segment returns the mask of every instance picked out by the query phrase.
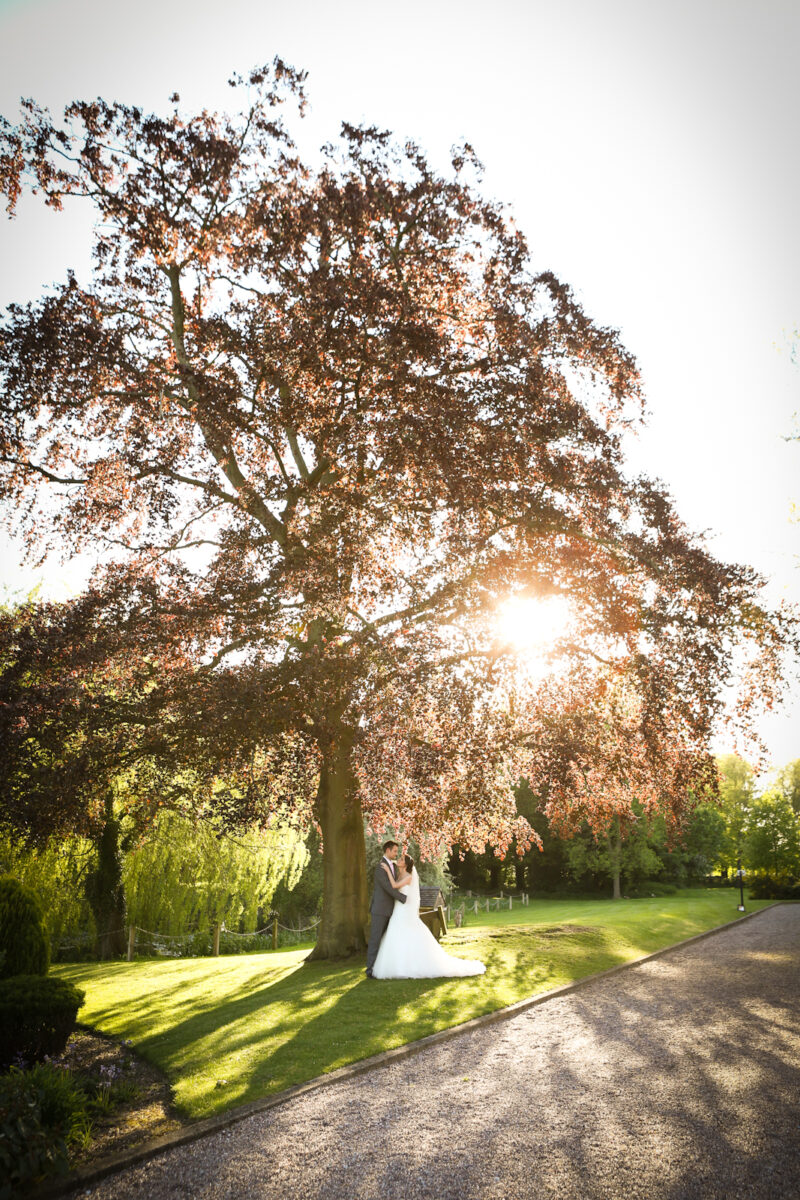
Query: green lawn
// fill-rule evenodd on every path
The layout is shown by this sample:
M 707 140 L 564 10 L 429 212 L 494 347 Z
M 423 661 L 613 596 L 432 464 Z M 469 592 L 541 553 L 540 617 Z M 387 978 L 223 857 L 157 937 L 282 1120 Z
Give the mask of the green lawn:
M 308 949 L 172 961 L 144 960 L 131 963 L 55 965 L 52 972 L 85 988 L 87 1001 L 79 1014 L 80 1021 L 116 1037 L 131 1039 L 137 1050 L 163 1070 L 173 1086 L 175 1104 L 186 1117 L 199 1118 L 262 1097 L 352 1062 L 653 951 L 736 918 L 738 894 L 732 890 L 691 889 L 667 897 L 618 901 L 531 901 L 528 907 L 471 917 L 465 929 L 452 931 L 443 944 L 453 953 L 486 961 L 486 976 L 439 980 L 368 981 L 360 964 L 302 964 Z M 747 910 L 766 907 L 769 901 L 749 901 Z

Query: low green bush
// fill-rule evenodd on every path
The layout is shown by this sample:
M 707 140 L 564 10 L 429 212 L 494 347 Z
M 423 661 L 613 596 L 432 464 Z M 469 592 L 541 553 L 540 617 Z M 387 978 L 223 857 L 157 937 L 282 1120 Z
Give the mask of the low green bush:
M 46 975 L 49 965 L 49 944 L 43 921 L 42 913 L 35 895 L 12 876 L 5 876 L 0 879 L 0 951 L 2 955 L 0 966 L 0 978 L 21 975 Z
M 44 1064 L 33 1072 L 12 1069 L 9 1073 L 0 1077 L 0 1200 L 10 1200 L 51 1174 L 68 1171 L 67 1146 L 71 1120 L 80 1102 L 63 1073 Z
M 49 1176 L 68 1171 L 70 1154 L 91 1144 L 95 1121 L 106 1116 L 139 1093 L 135 1081 L 126 1077 L 127 1062 L 121 1066 L 101 1066 L 98 1072 L 79 1072 L 65 1064 L 47 1061 L 27 1068 L 14 1066 L 0 1078 L 0 1200 L 10 1200 L 23 1194 Z
M 23 1070 L 11 1067 L 10 1076 L 18 1075 L 26 1080 L 27 1084 L 35 1092 L 43 1126 L 47 1129 L 62 1133 L 67 1142 L 71 1141 L 73 1129 L 87 1108 L 88 1095 L 83 1081 L 67 1068 L 44 1061 Z
M 63 979 L 34 975 L 22 975 L 0 981 L 0 1067 L 8 1065 L 18 1056 L 29 1062 L 39 1061 L 48 1055 L 53 1056 L 62 1052 L 75 1025 L 77 1013 L 84 1000 L 84 992 Z
M 767 875 L 762 876 L 751 876 L 747 884 L 750 897 L 754 899 L 769 899 L 800 900 L 800 882 L 790 882 L 777 880 Z

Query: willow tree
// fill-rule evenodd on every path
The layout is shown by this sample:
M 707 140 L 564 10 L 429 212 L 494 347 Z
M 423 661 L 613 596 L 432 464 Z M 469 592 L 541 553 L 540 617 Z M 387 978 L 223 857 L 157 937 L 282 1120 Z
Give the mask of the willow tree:
M 363 821 L 399 823 L 423 840 L 526 845 L 532 831 L 515 813 L 510 785 L 532 751 L 537 689 L 521 686 L 512 649 L 499 642 L 491 622 L 499 601 L 510 593 L 569 596 L 580 632 L 561 639 L 560 657 L 596 680 L 621 671 L 639 687 L 642 736 L 650 747 L 687 755 L 690 773 L 701 761 L 733 646 L 744 632 L 773 669 L 785 628 L 758 605 L 755 575 L 715 561 L 681 524 L 658 485 L 624 472 L 621 434 L 642 416 L 637 366 L 614 332 L 589 320 L 565 284 L 533 267 L 525 241 L 502 208 L 481 198 L 478 163 L 468 145 L 454 152 L 451 171 L 435 171 L 417 146 L 347 123 L 313 170 L 301 164 L 280 113 L 286 104 L 303 104 L 303 76 L 278 61 L 230 83 L 244 104 L 236 114 L 183 114 L 176 94 L 166 116 L 100 100 L 70 104 L 61 124 L 29 100 L 17 125 L 3 124 L 0 176 L 10 212 L 26 186 L 54 210 L 75 198 L 95 209 L 93 280 L 83 284 L 73 275 L 35 304 L 9 306 L 2 334 L 4 494 L 36 551 L 89 547 L 105 558 L 94 579 L 91 613 L 121 656 L 144 655 L 158 676 L 151 695 L 161 694 L 177 754 L 239 765 L 249 776 L 247 804 L 269 803 L 267 755 L 280 752 L 314 777 L 311 795 L 299 785 L 289 800 L 313 813 L 325 843 L 324 903 L 318 957 L 362 950 L 367 916 Z M 550 761 L 568 754 L 566 732 Z
M 299 763 L 274 752 L 260 755 L 259 770 L 269 796 L 267 804 L 252 795 L 253 755 L 243 773 L 234 754 L 220 755 L 220 741 L 194 737 L 187 705 L 196 701 L 196 688 L 188 694 L 184 685 L 191 661 L 163 643 L 155 656 L 146 653 L 155 636 L 147 620 L 147 591 L 139 581 L 136 621 L 124 613 L 107 587 L 62 604 L 30 600 L 0 612 L 0 829 L 11 838 L 12 858 L 18 864 L 37 859 L 58 866 L 58 842 L 81 842 L 79 875 L 94 918 L 100 958 L 112 957 L 124 951 L 128 919 L 151 926 L 152 920 L 141 917 L 142 903 L 152 914 L 155 895 L 160 898 L 164 920 L 215 910 L 220 920 L 244 898 L 250 909 L 268 898 L 285 875 L 291 887 L 305 854 L 295 815 L 282 796 L 310 790 Z M 183 886 L 177 879 L 180 857 Z M 151 869 L 160 862 L 161 877 Z

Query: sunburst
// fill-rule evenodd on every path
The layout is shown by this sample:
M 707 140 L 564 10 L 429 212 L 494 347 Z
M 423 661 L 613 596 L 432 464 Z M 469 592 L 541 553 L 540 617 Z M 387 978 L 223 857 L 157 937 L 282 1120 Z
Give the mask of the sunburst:
M 556 595 L 541 598 L 523 595 L 515 595 L 502 602 L 497 609 L 496 628 L 498 641 L 512 649 L 529 670 L 538 675 L 544 675 L 553 667 L 558 645 L 569 632 L 574 615 L 567 597 Z

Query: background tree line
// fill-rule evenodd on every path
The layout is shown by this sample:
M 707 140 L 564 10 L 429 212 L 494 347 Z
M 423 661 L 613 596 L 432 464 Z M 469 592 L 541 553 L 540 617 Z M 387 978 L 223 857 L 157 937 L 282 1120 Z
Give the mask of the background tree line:
M 523 890 L 533 894 L 608 894 L 617 876 L 620 892 L 632 896 L 704 882 L 716 875 L 722 881 L 733 881 L 739 857 L 752 882 L 771 889 L 788 887 L 800 879 L 800 758 L 777 771 L 768 785 L 760 789 L 753 768 L 736 754 L 719 756 L 720 788 L 719 802 L 702 803 L 693 808 L 682 842 L 671 843 L 663 816 L 648 816 L 641 808 L 622 836 L 613 822 L 607 838 L 597 838 L 586 823 L 571 837 L 559 836 L 524 781 L 517 790 L 517 808 L 531 821 L 542 840 L 542 848 L 500 859 L 489 847 L 483 855 L 455 847 L 448 860 L 448 872 L 458 888 L 475 891 Z

